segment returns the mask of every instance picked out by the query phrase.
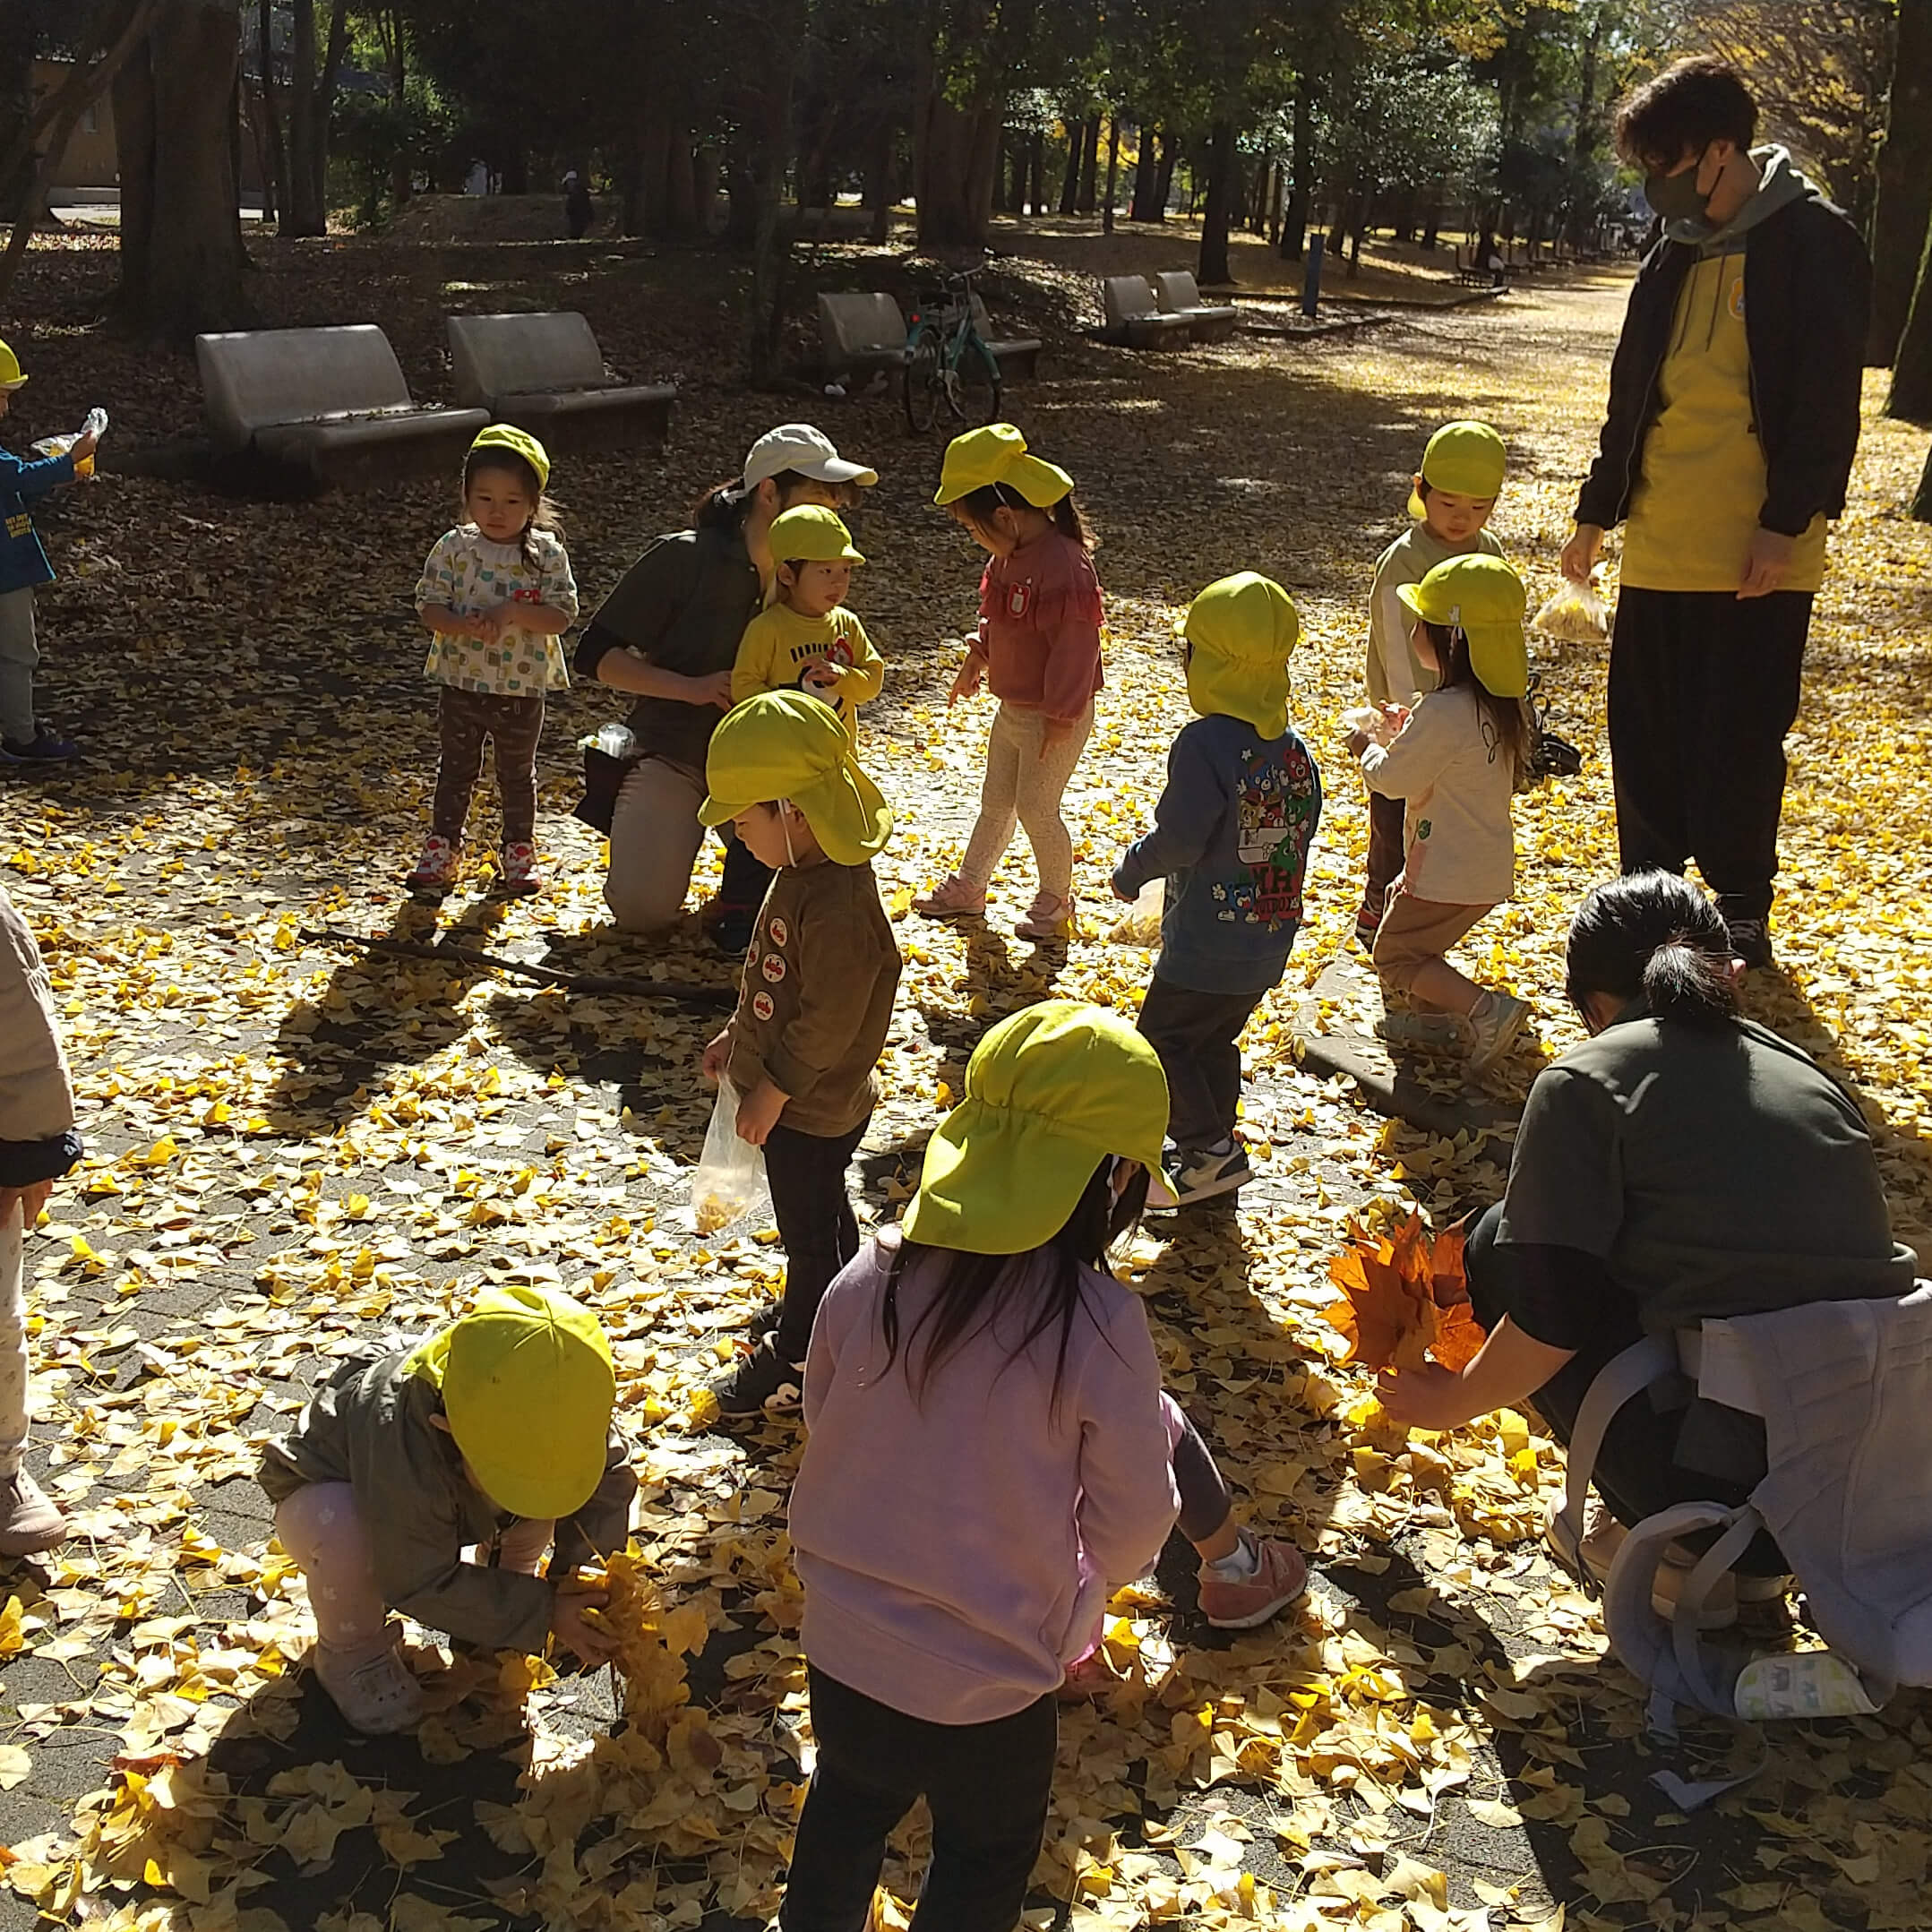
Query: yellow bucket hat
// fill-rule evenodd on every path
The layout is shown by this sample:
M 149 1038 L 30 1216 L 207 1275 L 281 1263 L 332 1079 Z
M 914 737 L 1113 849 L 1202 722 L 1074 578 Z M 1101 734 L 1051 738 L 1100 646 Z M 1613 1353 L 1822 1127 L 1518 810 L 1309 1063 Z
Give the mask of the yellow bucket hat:
M 1158 1059 L 1145 1035 L 1114 1014 L 1075 1000 L 1057 1000 L 1034 1005 L 1007 1018 L 983 1036 L 966 1068 L 964 1097 L 927 1143 L 919 1189 L 903 1224 L 907 1238 L 932 1246 L 983 1255 L 1019 1254 L 1044 1244 L 1064 1226 L 1101 1161 L 1111 1155 L 1140 1162 L 1153 1177 L 1150 1199 L 1165 1206 L 1173 1198 L 1161 1184 L 1161 1158 L 1169 1111 L 1168 1087 Z
M 491 1501 L 518 1516 L 538 1519 L 568 1517 L 588 1503 L 604 1475 L 616 1387 L 609 1344 L 595 1315 L 564 1294 L 530 1286 L 484 1288 L 473 1309 L 417 1348 L 408 1361 L 409 1372 L 440 1387 L 452 1439 Z
M 789 799 L 803 812 L 827 856 L 839 864 L 859 865 L 883 849 L 891 833 L 892 814 L 881 794 L 857 764 L 846 731 L 837 714 L 820 699 L 798 690 L 760 692 L 734 708 L 716 728 L 708 751 L 706 773 L 709 794 L 699 810 L 700 822 L 715 827 L 757 803 Z
M 1192 708 L 1202 716 L 1225 714 L 1249 722 L 1264 739 L 1279 738 L 1288 726 L 1286 661 L 1300 638 L 1300 619 L 1289 594 L 1277 583 L 1251 571 L 1226 577 L 1207 587 L 1192 601 L 1182 632 L 1191 648 L 1187 669 L 1187 685 Z
M 980 488 L 998 485 L 1012 490 L 1035 508 L 1046 509 L 1069 494 L 1075 485 L 1067 471 L 1027 453 L 1026 439 L 1015 425 L 999 422 L 960 434 L 949 443 L 943 461 L 941 481 L 932 502 L 944 507 Z
M 867 562 L 854 545 L 846 525 L 831 509 L 817 505 L 801 505 L 786 511 L 773 519 L 769 531 L 772 558 L 781 561 Z
M 1481 499 L 1494 498 L 1500 490 L 1507 466 L 1507 450 L 1498 434 L 1488 425 L 1475 420 L 1460 420 L 1443 425 L 1429 439 L 1421 469 L 1423 479 L 1433 488 Z M 1408 507 L 1410 515 L 1420 521 L 1426 519 L 1427 508 L 1419 492 L 1412 491 Z
M 546 488 L 551 470 L 550 460 L 542 442 L 524 430 L 506 422 L 487 425 L 474 439 L 470 450 L 502 449 L 521 457 L 536 474 L 540 490 Z
M 17 356 L 8 344 L 0 340 L 0 390 L 11 391 L 21 388 L 29 379 L 21 369 Z
M 1521 698 L 1527 689 L 1528 664 L 1523 617 L 1526 603 L 1525 587 L 1514 569 L 1500 558 L 1478 554 L 1452 558 L 1434 567 L 1419 584 L 1398 585 L 1397 596 L 1404 607 L 1416 618 L 1461 630 L 1468 640 L 1472 669 L 1479 682 L 1492 694 L 1507 699 Z

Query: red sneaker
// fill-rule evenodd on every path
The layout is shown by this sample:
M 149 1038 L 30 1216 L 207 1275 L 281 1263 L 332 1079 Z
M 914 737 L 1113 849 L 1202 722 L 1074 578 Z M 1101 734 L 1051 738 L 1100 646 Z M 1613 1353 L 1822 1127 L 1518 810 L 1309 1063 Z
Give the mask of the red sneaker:
M 538 892 L 545 882 L 537 863 L 534 846 L 526 840 L 506 845 L 502 851 L 501 878 L 502 888 L 506 893 L 521 896 Z
M 1243 1533 L 1244 1540 L 1256 1553 L 1257 1566 L 1249 1576 L 1233 1579 L 1224 1577 L 1204 1560 L 1198 1573 L 1198 1603 L 1205 1619 L 1215 1628 L 1249 1629 L 1265 1623 L 1303 1593 L 1308 1579 L 1306 1560 L 1293 1544 L 1275 1539 L 1253 1539 Z
M 414 869 L 406 876 L 405 884 L 416 889 L 443 889 L 453 884 L 459 873 L 459 850 L 451 840 L 434 834 L 426 839 L 421 854 Z

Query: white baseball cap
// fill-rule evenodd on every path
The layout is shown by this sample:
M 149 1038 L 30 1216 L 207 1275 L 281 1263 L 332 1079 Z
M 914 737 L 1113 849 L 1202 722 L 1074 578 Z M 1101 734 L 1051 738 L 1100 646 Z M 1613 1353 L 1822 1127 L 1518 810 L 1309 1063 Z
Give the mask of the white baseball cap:
M 743 473 L 743 483 L 750 487 L 786 472 L 794 472 L 828 483 L 850 483 L 869 486 L 878 483 L 875 470 L 840 458 L 832 442 L 815 427 L 802 424 L 789 424 L 771 430 L 754 442 L 747 455 Z

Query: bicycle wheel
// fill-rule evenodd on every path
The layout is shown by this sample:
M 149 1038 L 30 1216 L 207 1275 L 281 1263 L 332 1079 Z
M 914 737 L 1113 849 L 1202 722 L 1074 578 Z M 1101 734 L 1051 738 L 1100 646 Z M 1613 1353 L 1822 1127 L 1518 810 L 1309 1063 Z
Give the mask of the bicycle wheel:
M 937 418 L 945 380 L 941 373 L 939 345 L 935 338 L 929 333 L 921 335 L 912 346 L 902 371 L 902 390 L 906 416 L 911 430 L 921 434 L 931 432 Z
M 975 337 L 964 344 L 956 368 L 949 373 L 947 387 L 948 402 L 956 417 L 975 425 L 997 421 L 1000 416 L 1003 384 L 998 361 L 985 344 Z

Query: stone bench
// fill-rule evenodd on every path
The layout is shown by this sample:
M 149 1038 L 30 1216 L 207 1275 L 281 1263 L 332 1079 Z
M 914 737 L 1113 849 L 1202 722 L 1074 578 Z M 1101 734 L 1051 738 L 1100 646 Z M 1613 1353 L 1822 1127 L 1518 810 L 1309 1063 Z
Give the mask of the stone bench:
M 1043 344 L 1039 338 L 996 338 L 992 333 L 991 321 L 983 300 L 975 293 L 969 298 L 975 326 L 998 361 L 1003 382 L 1022 381 L 1035 377 Z
M 895 299 L 887 293 L 833 292 L 818 295 L 817 315 L 820 347 L 820 371 L 827 381 L 852 384 L 869 381 L 876 373 L 901 368 L 906 362 L 907 326 Z
M 1161 313 L 1152 287 L 1143 276 L 1123 276 L 1103 279 L 1103 336 L 1107 340 L 1142 349 L 1186 347 L 1193 340 L 1192 323 L 1186 316 Z
M 552 451 L 628 445 L 645 439 L 661 444 L 667 434 L 675 390 L 671 386 L 626 383 L 607 374 L 602 352 L 585 317 L 575 311 L 448 316 L 445 323 L 457 402 L 486 410 L 494 421 L 515 425 L 539 437 Z
M 1198 343 L 1224 340 L 1232 336 L 1239 324 L 1239 310 L 1233 305 L 1216 306 L 1204 304 L 1194 275 L 1187 270 L 1161 271 L 1154 279 L 1160 309 L 1163 313 L 1183 316 L 1189 322 L 1192 340 Z
M 323 485 L 373 479 L 405 469 L 456 469 L 474 436 L 489 421 L 485 409 L 419 406 L 412 399 L 393 349 L 380 328 L 360 325 L 200 334 L 195 341 L 208 430 L 219 458 L 253 457 Z

